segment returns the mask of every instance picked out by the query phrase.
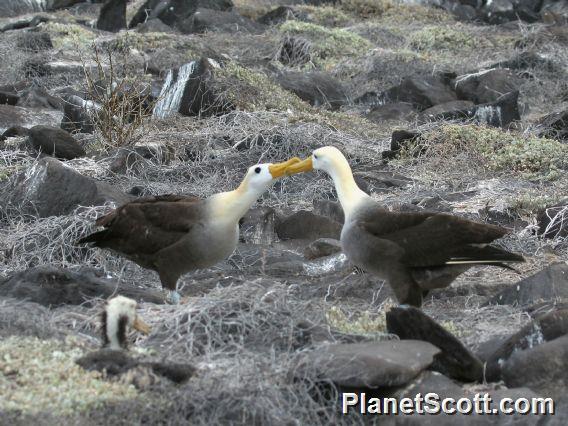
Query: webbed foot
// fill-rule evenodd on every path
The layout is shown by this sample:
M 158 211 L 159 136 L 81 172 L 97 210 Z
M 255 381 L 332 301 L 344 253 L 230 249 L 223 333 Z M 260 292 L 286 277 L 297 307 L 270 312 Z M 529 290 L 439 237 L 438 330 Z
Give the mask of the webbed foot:
M 165 298 L 165 301 L 167 304 L 176 305 L 180 304 L 181 298 L 180 294 L 177 291 L 173 290 L 169 290 Z

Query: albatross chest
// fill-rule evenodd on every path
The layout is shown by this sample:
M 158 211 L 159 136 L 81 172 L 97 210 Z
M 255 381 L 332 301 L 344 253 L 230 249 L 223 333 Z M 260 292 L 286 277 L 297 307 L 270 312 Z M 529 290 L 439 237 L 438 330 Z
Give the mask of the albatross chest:
M 340 240 L 342 247 L 344 253 L 351 263 L 369 272 L 371 272 L 383 279 L 387 279 L 389 267 L 397 263 L 401 255 L 399 247 L 389 241 L 376 238 L 368 232 L 355 221 L 346 222 L 342 229 Z
M 213 222 L 205 226 L 200 228 L 193 236 L 194 241 L 199 241 L 199 253 L 198 257 L 200 262 L 200 267 L 207 267 L 225 259 L 231 255 L 235 249 L 239 238 L 239 229 L 238 224 L 228 224 L 221 222 Z

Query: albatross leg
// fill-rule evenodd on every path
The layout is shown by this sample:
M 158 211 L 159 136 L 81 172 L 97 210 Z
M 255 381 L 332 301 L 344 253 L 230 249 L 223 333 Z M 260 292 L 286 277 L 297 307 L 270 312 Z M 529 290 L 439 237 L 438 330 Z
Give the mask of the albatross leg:
M 181 302 L 181 297 L 177 290 L 177 283 L 179 276 L 174 274 L 169 271 L 158 271 L 159 276 L 163 287 L 166 291 L 165 302 L 173 305 L 177 305 Z
M 399 304 L 404 305 L 411 305 L 419 308 L 422 306 L 423 298 L 423 289 L 421 289 L 410 274 L 403 271 L 397 271 L 397 273 L 392 273 L 388 280 L 389 283 L 394 292 Z

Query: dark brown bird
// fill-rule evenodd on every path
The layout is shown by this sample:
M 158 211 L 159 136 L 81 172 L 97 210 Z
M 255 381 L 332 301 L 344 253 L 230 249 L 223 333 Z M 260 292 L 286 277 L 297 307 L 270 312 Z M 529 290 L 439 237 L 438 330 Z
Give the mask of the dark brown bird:
M 97 247 L 110 249 L 115 251 L 143 267 L 157 271 L 163 287 L 169 291 L 168 300 L 174 303 L 179 303 L 179 295 L 176 290 L 177 282 L 181 275 L 191 271 L 209 267 L 230 256 L 236 247 L 239 237 L 239 221 L 265 190 L 279 177 L 283 176 L 288 166 L 300 161 L 297 157 L 283 163 L 275 164 L 260 164 L 250 167 L 243 181 L 236 190 L 216 194 L 204 200 L 198 198 L 170 195 L 145 198 L 128 203 L 95 221 L 97 225 L 107 228 L 81 239 L 78 243 L 94 243 Z
M 358 187 L 353 177 L 348 161 L 338 149 L 333 147 L 324 147 L 314 151 L 308 159 L 287 168 L 287 173 L 292 174 L 315 169 L 323 170 L 332 177 L 345 215 L 345 220 L 341 235 L 341 242 L 344 253 L 353 264 L 388 281 L 400 303 L 421 307 L 424 295 L 431 289 L 447 287 L 462 273 L 474 265 L 490 265 L 512 269 L 504 262 L 524 262 L 524 257 L 487 244 L 507 234 L 507 230 L 497 226 L 480 223 L 447 214 L 422 212 L 389 212 Z

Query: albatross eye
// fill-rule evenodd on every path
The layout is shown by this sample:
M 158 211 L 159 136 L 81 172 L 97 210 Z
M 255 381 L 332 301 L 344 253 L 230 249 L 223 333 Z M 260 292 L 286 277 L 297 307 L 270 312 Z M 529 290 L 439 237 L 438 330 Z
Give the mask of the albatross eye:
M 254 171 L 255 171 L 255 173 L 259 174 L 261 171 L 261 167 L 256 167 Z
M 314 159 L 316 159 L 317 161 L 318 157 L 316 154 L 315 154 L 313 155 Z

